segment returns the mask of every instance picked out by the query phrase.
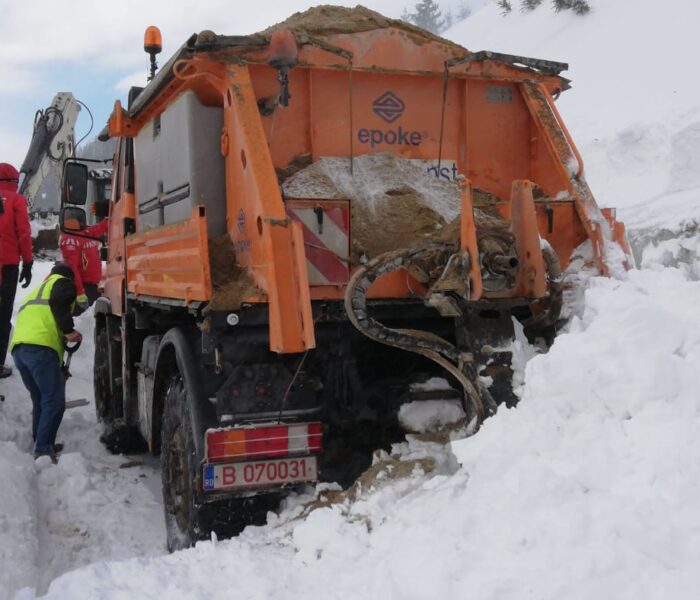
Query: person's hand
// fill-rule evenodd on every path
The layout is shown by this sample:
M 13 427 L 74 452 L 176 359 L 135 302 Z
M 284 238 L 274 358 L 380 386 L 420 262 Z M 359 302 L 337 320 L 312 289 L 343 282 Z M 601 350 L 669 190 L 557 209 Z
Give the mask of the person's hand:
M 19 278 L 19 282 L 22 284 L 21 288 L 26 288 L 30 285 L 32 277 L 32 272 L 33 262 L 32 261 L 28 262 L 23 263 Z
M 67 342 L 74 343 L 78 343 L 82 341 L 82 335 L 77 331 L 75 330 L 68 333 L 64 334 L 64 336 Z
M 89 301 L 87 295 L 83 294 L 77 295 L 76 302 L 77 305 L 83 312 L 87 310 L 89 306 Z

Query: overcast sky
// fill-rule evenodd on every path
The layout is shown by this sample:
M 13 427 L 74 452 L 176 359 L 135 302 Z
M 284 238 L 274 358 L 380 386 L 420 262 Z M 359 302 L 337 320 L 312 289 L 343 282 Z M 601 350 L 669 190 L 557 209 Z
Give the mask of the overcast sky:
M 57 91 L 68 91 L 89 106 L 95 118 L 95 133 L 103 127 L 116 98 L 125 99 L 129 86 L 145 83 L 149 59 L 143 51 L 143 32 L 148 25 L 157 25 L 163 33 L 163 50 L 158 63 L 162 63 L 193 33 L 207 28 L 223 34 L 246 34 L 258 31 L 312 5 L 323 3 L 303 0 L 118 0 L 114 3 L 97 0 L 70 0 L 66 3 L 47 0 L 0 0 L 0 162 L 11 162 L 19 168 L 29 144 L 35 111 L 47 107 Z M 363 0 L 362 4 L 391 17 L 399 17 L 405 7 L 412 8 L 417 0 Z M 78 120 L 77 139 L 86 133 L 91 121 L 83 110 Z M 443 8 L 458 6 L 460 0 L 441 0 Z M 340 1 L 333 4 L 352 6 L 358 1 Z M 466 4 L 480 4 L 487 0 L 467 0 Z

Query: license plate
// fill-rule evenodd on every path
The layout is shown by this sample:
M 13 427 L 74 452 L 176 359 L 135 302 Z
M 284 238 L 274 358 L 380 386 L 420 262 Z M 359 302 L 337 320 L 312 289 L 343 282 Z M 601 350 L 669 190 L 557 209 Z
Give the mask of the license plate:
M 317 457 L 302 457 L 300 458 L 292 458 L 235 463 L 213 464 L 205 464 L 203 470 L 203 486 L 205 491 L 263 487 L 292 483 L 315 481 L 317 477 Z

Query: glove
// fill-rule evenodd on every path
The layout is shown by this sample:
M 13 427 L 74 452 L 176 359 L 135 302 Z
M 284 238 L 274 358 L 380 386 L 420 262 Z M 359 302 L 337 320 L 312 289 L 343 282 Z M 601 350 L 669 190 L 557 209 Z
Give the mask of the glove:
M 64 334 L 65 339 L 69 342 L 72 343 L 77 343 L 82 341 L 82 336 L 78 331 L 74 330 L 66 334 Z
M 32 261 L 28 262 L 23 263 L 19 278 L 19 282 L 22 283 L 22 288 L 26 288 L 30 285 L 32 277 L 32 272 L 33 262 Z
M 77 296 L 76 301 L 77 306 L 83 311 L 87 310 L 89 306 L 89 302 L 88 298 L 85 294 L 81 294 Z

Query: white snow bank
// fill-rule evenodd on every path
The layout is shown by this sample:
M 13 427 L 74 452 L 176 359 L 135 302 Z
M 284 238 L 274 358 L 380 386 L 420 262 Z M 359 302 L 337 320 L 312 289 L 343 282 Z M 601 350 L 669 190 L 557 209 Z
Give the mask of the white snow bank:
M 376 489 L 357 501 L 315 511 L 303 522 L 280 517 L 276 527 L 248 528 L 240 538 L 218 544 L 202 543 L 194 549 L 166 557 L 96 565 L 64 575 L 52 583 L 47 597 L 196 597 L 226 598 L 233 592 L 245 598 L 467 598 L 477 591 L 480 598 L 549 598 L 693 598 L 700 586 L 697 558 L 700 553 L 700 506 L 692 500 L 700 495 L 700 370 L 699 282 L 688 281 L 679 270 L 631 272 L 627 281 L 592 279 L 583 316 L 573 322 L 570 333 L 560 336 L 548 354 L 538 356 L 528 363 L 523 400 L 516 410 L 501 409 L 474 437 L 451 444 L 463 467 L 453 474 L 441 468 L 434 477 L 417 470 L 410 477 Z
M 628 282 L 595 279 L 586 295 L 587 307 L 582 320 L 574 322 L 571 333 L 559 337 L 548 354 L 534 359 L 527 366 L 527 387 L 520 407 L 486 423 L 476 438 L 452 444 L 465 470 L 470 473 L 469 505 L 478 512 L 489 511 L 489 516 L 470 531 L 469 540 L 485 550 L 482 563 L 516 560 L 519 569 L 507 569 L 504 579 L 515 576 L 509 597 L 517 597 L 516 582 L 539 597 L 692 598 L 700 587 L 700 577 L 695 566 L 700 547 L 700 509 L 690 499 L 700 494 L 700 397 L 697 392 L 700 387 L 700 322 L 697 317 L 700 284 L 685 280 L 680 271 L 667 269 L 661 272 L 631 272 Z M 546 572 L 548 576 L 538 583 L 534 574 Z M 511 531 L 498 531 L 500 522 L 507 523 Z M 495 580 L 487 589 L 496 591 Z
M 31 421 L 31 402 L 17 371 L 9 378 L 0 380 L 0 393 L 6 398 L 0 405 L 0 494 L 0 599 L 9 598 L 19 588 L 34 584 L 38 576 L 36 568 L 40 547 L 37 535 L 37 491 L 34 462 L 32 456 Z M 33 270 L 34 283 L 40 281 L 50 270 L 51 264 L 37 262 Z M 18 285 L 16 306 L 31 288 L 25 289 Z M 9 354 L 5 363 L 12 367 L 12 360 Z
M 57 438 L 66 445 L 57 465 L 37 470 L 32 457 L 31 422 L 31 401 L 17 371 L 9 378 L 0 381 L 0 391 L 6 398 L 0 406 L 0 554 L 0 600 L 10 599 L 18 589 L 29 587 L 44 594 L 50 581 L 65 572 L 95 561 L 165 553 L 164 532 L 157 460 L 138 456 L 138 462 L 130 467 L 128 458 L 110 455 L 99 442 L 101 427 L 97 425 L 92 400 L 93 316 L 91 311 L 76 319 L 76 327 L 84 336 L 82 346 L 72 359 L 71 370 L 73 376 L 66 384 L 67 399 L 86 398 L 90 405 L 67 410 Z M 53 262 L 35 261 L 32 286 L 26 289 L 18 288 L 16 304 L 48 274 Z M 26 589 L 23 594 L 34 595 Z M 73 597 L 87 597 L 77 593 Z
M 30 474 L 35 470 L 32 458 L 28 453 L 20 451 L 13 442 L 0 441 L 0 450 L 0 495 L 0 598 L 4 600 L 14 591 L 34 582 L 37 575 L 35 567 L 39 546 L 37 536 L 35 517 L 35 504 L 36 490 Z

